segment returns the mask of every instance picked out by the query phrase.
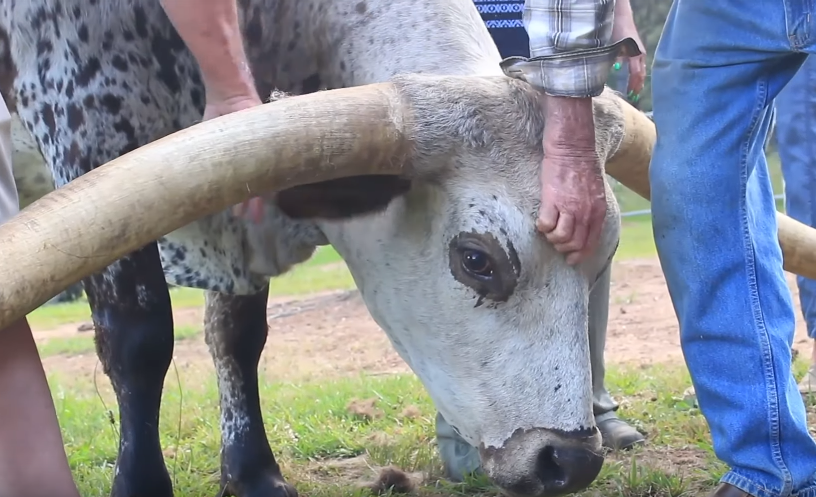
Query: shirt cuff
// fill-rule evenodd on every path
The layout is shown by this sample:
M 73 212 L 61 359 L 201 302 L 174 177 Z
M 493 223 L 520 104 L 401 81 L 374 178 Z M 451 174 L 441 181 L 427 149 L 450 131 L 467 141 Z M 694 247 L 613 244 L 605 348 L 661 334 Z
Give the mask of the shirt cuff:
M 578 50 L 530 58 L 518 57 L 508 57 L 501 62 L 501 68 L 507 76 L 525 81 L 548 95 L 559 97 L 586 98 L 601 95 L 616 57 L 623 55 L 631 57 L 642 54 L 633 38 L 627 38 L 616 43 L 600 48 Z

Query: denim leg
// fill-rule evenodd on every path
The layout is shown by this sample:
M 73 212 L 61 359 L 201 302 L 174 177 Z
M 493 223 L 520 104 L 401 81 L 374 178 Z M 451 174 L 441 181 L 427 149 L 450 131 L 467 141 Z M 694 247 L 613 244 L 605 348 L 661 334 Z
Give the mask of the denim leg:
M 816 163 L 816 83 L 816 57 L 809 57 L 776 99 L 776 134 L 783 175 L 785 181 L 786 211 L 789 216 L 811 227 L 816 227 Z M 816 339 L 816 280 L 797 276 L 800 306 L 807 326 L 807 333 L 810 338 Z
M 769 104 L 802 63 L 804 55 L 791 53 L 791 42 L 808 15 L 808 0 L 754 0 L 683 0 L 673 2 L 656 55 L 652 74 L 654 114 L 658 137 L 651 164 L 651 180 L 654 236 L 660 260 L 679 323 L 682 347 L 702 413 L 710 426 L 715 454 L 732 468 L 722 480 L 758 497 L 816 497 L 816 443 L 808 433 L 804 405 L 791 372 L 791 348 L 794 330 L 793 302 L 783 274 L 772 193 L 763 147 L 770 120 Z
M 452 481 L 462 482 L 467 474 L 481 474 L 481 462 L 478 450 L 463 439 L 447 422 L 441 414 L 437 412 L 435 424 L 438 450 L 443 463 L 445 476 Z

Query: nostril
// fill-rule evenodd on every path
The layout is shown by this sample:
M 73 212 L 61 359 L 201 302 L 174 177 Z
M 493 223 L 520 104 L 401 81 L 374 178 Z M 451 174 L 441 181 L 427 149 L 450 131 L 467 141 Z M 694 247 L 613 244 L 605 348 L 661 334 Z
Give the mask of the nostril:
M 536 475 L 547 489 L 561 493 L 570 493 L 579 491 L 589 486 L 599 474 L 604 460 L 602 456 L 586 448 L 566 446 L 562 447 L 549 445 L 539 452 L 536 468 Z
M 538 478 L 547 485 L 559 488 L 566 484 L 566 475 L 562 467 L 561 468 L 556 460 L 555 448 L 552 446 L 547 446 L 539 453 L 536 466 Z

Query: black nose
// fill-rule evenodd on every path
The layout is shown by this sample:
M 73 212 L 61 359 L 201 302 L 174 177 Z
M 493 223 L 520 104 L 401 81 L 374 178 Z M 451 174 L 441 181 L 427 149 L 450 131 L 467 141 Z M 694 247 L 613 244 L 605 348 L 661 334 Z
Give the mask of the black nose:
M 604 458 L 593 451 L 579 446 L 559 446 L 547 445 L 538 455 L 536 466 L 536 474 L 545 490 L 546 495 L 551 496 L 573 493 L 587 488 L 597 477 L 602 467 Z

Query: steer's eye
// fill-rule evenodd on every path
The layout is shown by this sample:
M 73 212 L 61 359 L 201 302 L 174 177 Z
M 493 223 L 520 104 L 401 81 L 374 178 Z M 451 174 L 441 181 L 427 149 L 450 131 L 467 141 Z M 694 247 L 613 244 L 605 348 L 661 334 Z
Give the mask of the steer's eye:
M 462 263 L 465 270 L 477 277 L 486 278 L 492 277 L 494 271 L 492 263 L 489 257 L 485 253 L 475 250 L 467 249 L 463 251 L 462 258 Z
M 521 269 L 520 262 L 511 242 L 507 242 L 512 250 L 508 253 L 497 239 L 490 233 L 478 233 L 470 231 L 460 233 L 451 239 L 449 246 L 449 258 L 451 274 L 457 281 L 470 288 L 476 292 L 476 307 L 480 306 L 486 300 L 497 302 L 503 302 L 508 300 L 512 294 L 517 284 Z

